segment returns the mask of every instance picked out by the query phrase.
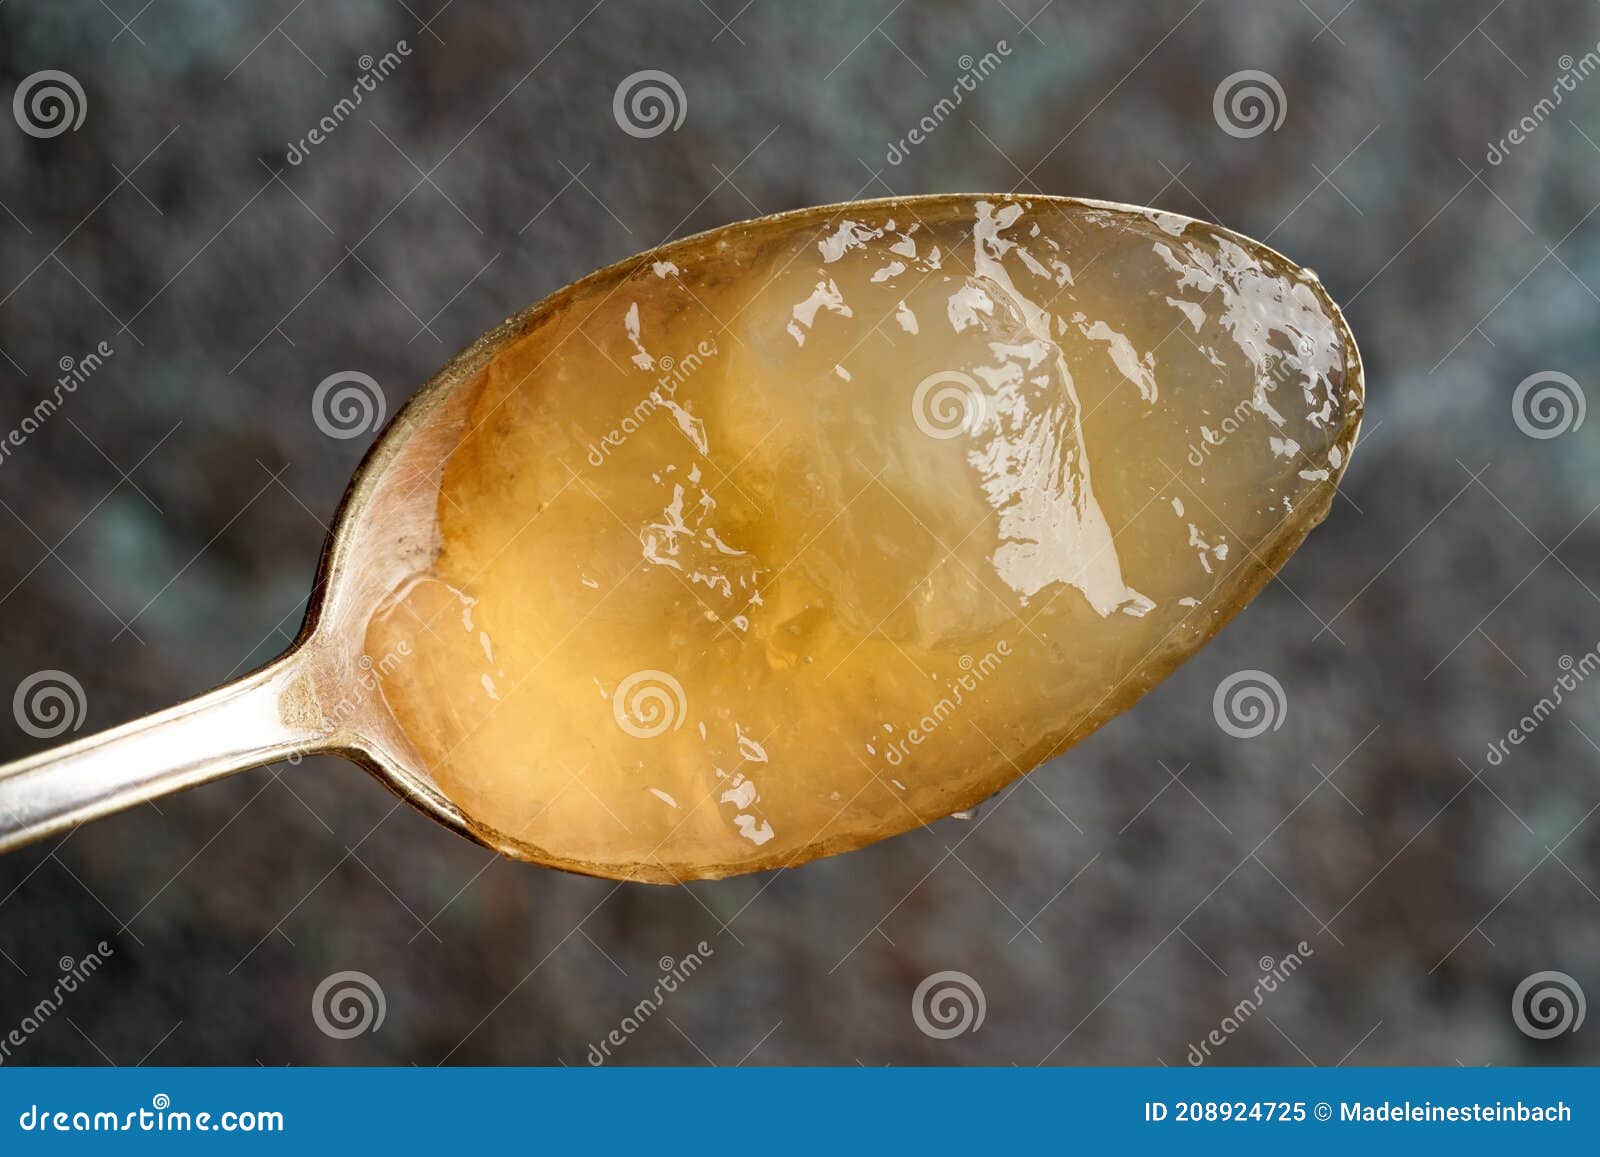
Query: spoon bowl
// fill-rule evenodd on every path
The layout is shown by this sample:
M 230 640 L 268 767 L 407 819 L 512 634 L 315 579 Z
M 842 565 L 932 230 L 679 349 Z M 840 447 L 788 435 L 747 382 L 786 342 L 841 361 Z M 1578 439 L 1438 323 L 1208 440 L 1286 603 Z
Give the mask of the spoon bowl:
M 664 883 L 798 864 L 966 810 L 1132 704 L 1246 605 L 1327 511 L 1358 431 L 1364 390 L 1358 351 L 1340 313 L 1313 275 L 1250 239 L 1170 213 L 1068 198 L 936 195 L 802 209 L 681 239 L 589 275 L 491 329 L 449 363 L 393 418 L 357 471 L 339 508 L 300 635 L 285 655 L 245 678 L 165 712 L 0 768 L 0 851 L 181 788 L 298 753 L 341 753 L 435 820 L 506 855 L 591 874 Z M 477 526 L 502 527 L 484 550 Z

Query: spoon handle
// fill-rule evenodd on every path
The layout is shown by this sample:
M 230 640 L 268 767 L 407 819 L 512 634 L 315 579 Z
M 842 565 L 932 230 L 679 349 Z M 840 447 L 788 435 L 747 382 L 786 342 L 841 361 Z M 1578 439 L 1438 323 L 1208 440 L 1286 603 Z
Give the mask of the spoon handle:
M 306 722 L 307 711 L 296 709 L 305 695 L 299 655 L 291 653 L 250 675 L 174 707 L 0 767 L 0 852 L 8 851 L 89 820 L 244 769 L 317 748 L 325 731 Z

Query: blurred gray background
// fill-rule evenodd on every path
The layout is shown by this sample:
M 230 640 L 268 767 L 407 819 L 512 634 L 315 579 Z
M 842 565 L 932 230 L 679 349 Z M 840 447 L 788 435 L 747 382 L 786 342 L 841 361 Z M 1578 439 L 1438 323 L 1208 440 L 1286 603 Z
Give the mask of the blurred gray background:
M 1563 372 L 1593 396 L 1600 343 L 1600 74 L 1575 81 L 1559 106 L 1533 111 L 1600 41 L 1600 8 L 1588 1 L 1087 3 L 1074 0 L 792 4 L 769 0 L 517 4 L 461 1 L 10 0 L 0 18 L 0 428 L 16 429 L 61 371 L 105 340 L 115 354 L 0 466 L 0 694 L 41 670 L 65 670 L 85 688 L 85 735 L 201 691 L 274 656 L 298 627 L 328 518 L 371 437 L 337 442 L 313 424 L 310 394 L 329 373 L 355 369 L 377 378 L 393 410 L 450 355 L 498 319 L 592 269 L 671 237 L 769 211 L 890 193 L 1012 189 L 1128 200 L 1222 221 L 1314 267 L 1347 309 L 1369 369 L 1367 430 L 1335 513 L 1249 611 L 1136 709 L 989 805 L 975 824 L 952 821 L 798 871 L 667 890 L 578 878 L 498 860 L 410 811 L 355 768 L 327 758 L 246 774 L 0 858 L 0 1036 L 52 991 L 60 964 L 106 939 L 114 954 L 5 1063 L 584 1063 L 587 1052 L 655 986 L 659 960 L 708 942 L 715 954 L 612 1058 L 623 1064 L 1176 1064 L 1251 991 L 1263 967 L 1308 943 L 1305 965 L 1225 1042 L 1212 1064 L 1546 1064 L 1600 1060 L 1596 1026 L 1537 1040 L 1517 1029 L 1511 994 L 1532 973 L 1557 970 L 1600 997 L 1600 681 L 1580 688 L 1497 767 L 1485 751 L 1600 640 L 1600 415 L 1548 439 L 1521 432 L 1512 395 L 1529 374 Z M 1224 734 L 1211 714 L 1218 681 L 1245 667 L 1271 672 L 1288 698 L 1283 727 L 1248 741 Z M 686 95 L 682 127 L 647 140 L 624 134 L 611 112 L 617 85 L 644 68 L 670 72 Z M 311 1013 L 317 984 L 343 970 L 366 972 L 385 994 L 383 1025 L 346 1040 L 325 1035 Z M 16 86 L 42 69 L 69 72 L 85 94 L 80 128 L 39 139 L 9 115 Z M 986 999 L 982 1028 L 935 1040 L 911 1016 L 918 982 L 944 969 L 966 973 Z M 1245 69 L 1268 72 L 1283 90 L 1283 124 L 1250 137 L 1224 132 L 1212 110 L 1219 84 Z M 885 154 L 1001 39 L 1005 62 L 899 165 Z M 411 52 L 330 137 L 293 166 L 285 155 L 401 39 Z M 0 711 L 0 755 L 44 747 Z M 1535 128 L 1496 165 L 1485 156 L 1525 116 Z

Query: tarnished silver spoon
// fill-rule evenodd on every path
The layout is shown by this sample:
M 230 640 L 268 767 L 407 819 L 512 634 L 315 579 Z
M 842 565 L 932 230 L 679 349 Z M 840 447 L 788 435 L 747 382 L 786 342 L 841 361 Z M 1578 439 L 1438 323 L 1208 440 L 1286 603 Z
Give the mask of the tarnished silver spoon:
M 1314 275 L 1258 243 L 1215 226 L 1156 210 L 1063 198 L 945 195 L 823 206 L 725 226 L 604 268 L 488 331 L 428 382 L 392 421 L 354 476 L 326 547 L 306 621 L 289 652 L 251 675 L 168 710 L 0 768 L 0 851 L 161 795 L 299 753 L 342 753 L 434 819 L 505 854 L 575 871 L 660 882 L 786 866 L 867 843 L 970 807 L 1129 706 L 1241 610 L 1327 511 L 1354 444 L 1364 400 L 1360 358 L 1343 318 Z M 1243 702 L 1272 711 L 1272 687 Z

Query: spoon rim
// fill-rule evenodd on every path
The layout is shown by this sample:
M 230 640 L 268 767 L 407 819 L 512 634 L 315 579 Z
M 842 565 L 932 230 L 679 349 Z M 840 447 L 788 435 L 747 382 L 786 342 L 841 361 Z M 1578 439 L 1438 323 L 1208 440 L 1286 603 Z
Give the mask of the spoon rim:
M 808 216 L 831 222 L 849 213 L 987 202 L 1086 208 L 1179 225 L 1175 239 L 1193 225 L 1234 242 L 1255 256 L 1265 255 L 1308 276 L 1322 305 L 1327 308 L 1343 345 L 1348 387 L 1358 398 L 1342 426 L 1347 433 L 1346 463 L 1328 484 L 1335 491 L 1359 442 L 1366 401 L 1365 371 L 1358 343 L 1344 313 L 1315 271 L 1260 240 L 1216 222 L 1150 206 L 1069 195 L 983 192 L 941 192 L 872 198 L 799 207 L 757 217 L 737 219 L 668 241 L 612 262 L 554 290 L 480 334 L 421 385 L 380 430 L 355 469 L 330 521 L 302 625 L 287 653 L 312 652 L 327 609 L 327 593 L 340 582 L 352 564 L 354 534 L 361 513 L 373 500 L 395 455 L 445 399 L 472 380 L 503 348 L 529 331 L 533 324 L 601 281 L 631 272 L 706 242 L 713 235 L 759 229 Z M 684 877 L 671 872 L 680 865 L 656 862 L 620 875 L 617 865 L 571 859 L 516 838 L 468 815 L 433 782 L 431 769 L 410 770 L 353 731 L 330 742 L 323 750 L 357 763 L 400 797 L 435 821 L 500 854 L 540 866 L 615 880 L 667 884 L 790 867 L 880 841 L 824 841 L 806 846 L 793 863 L 747 869 L 731 863 L 685 865 Z M 953 809 L 971 806 L 992 793 L 986 791 Z M 1266 568 L 1274 574 L 1287 555 Z

